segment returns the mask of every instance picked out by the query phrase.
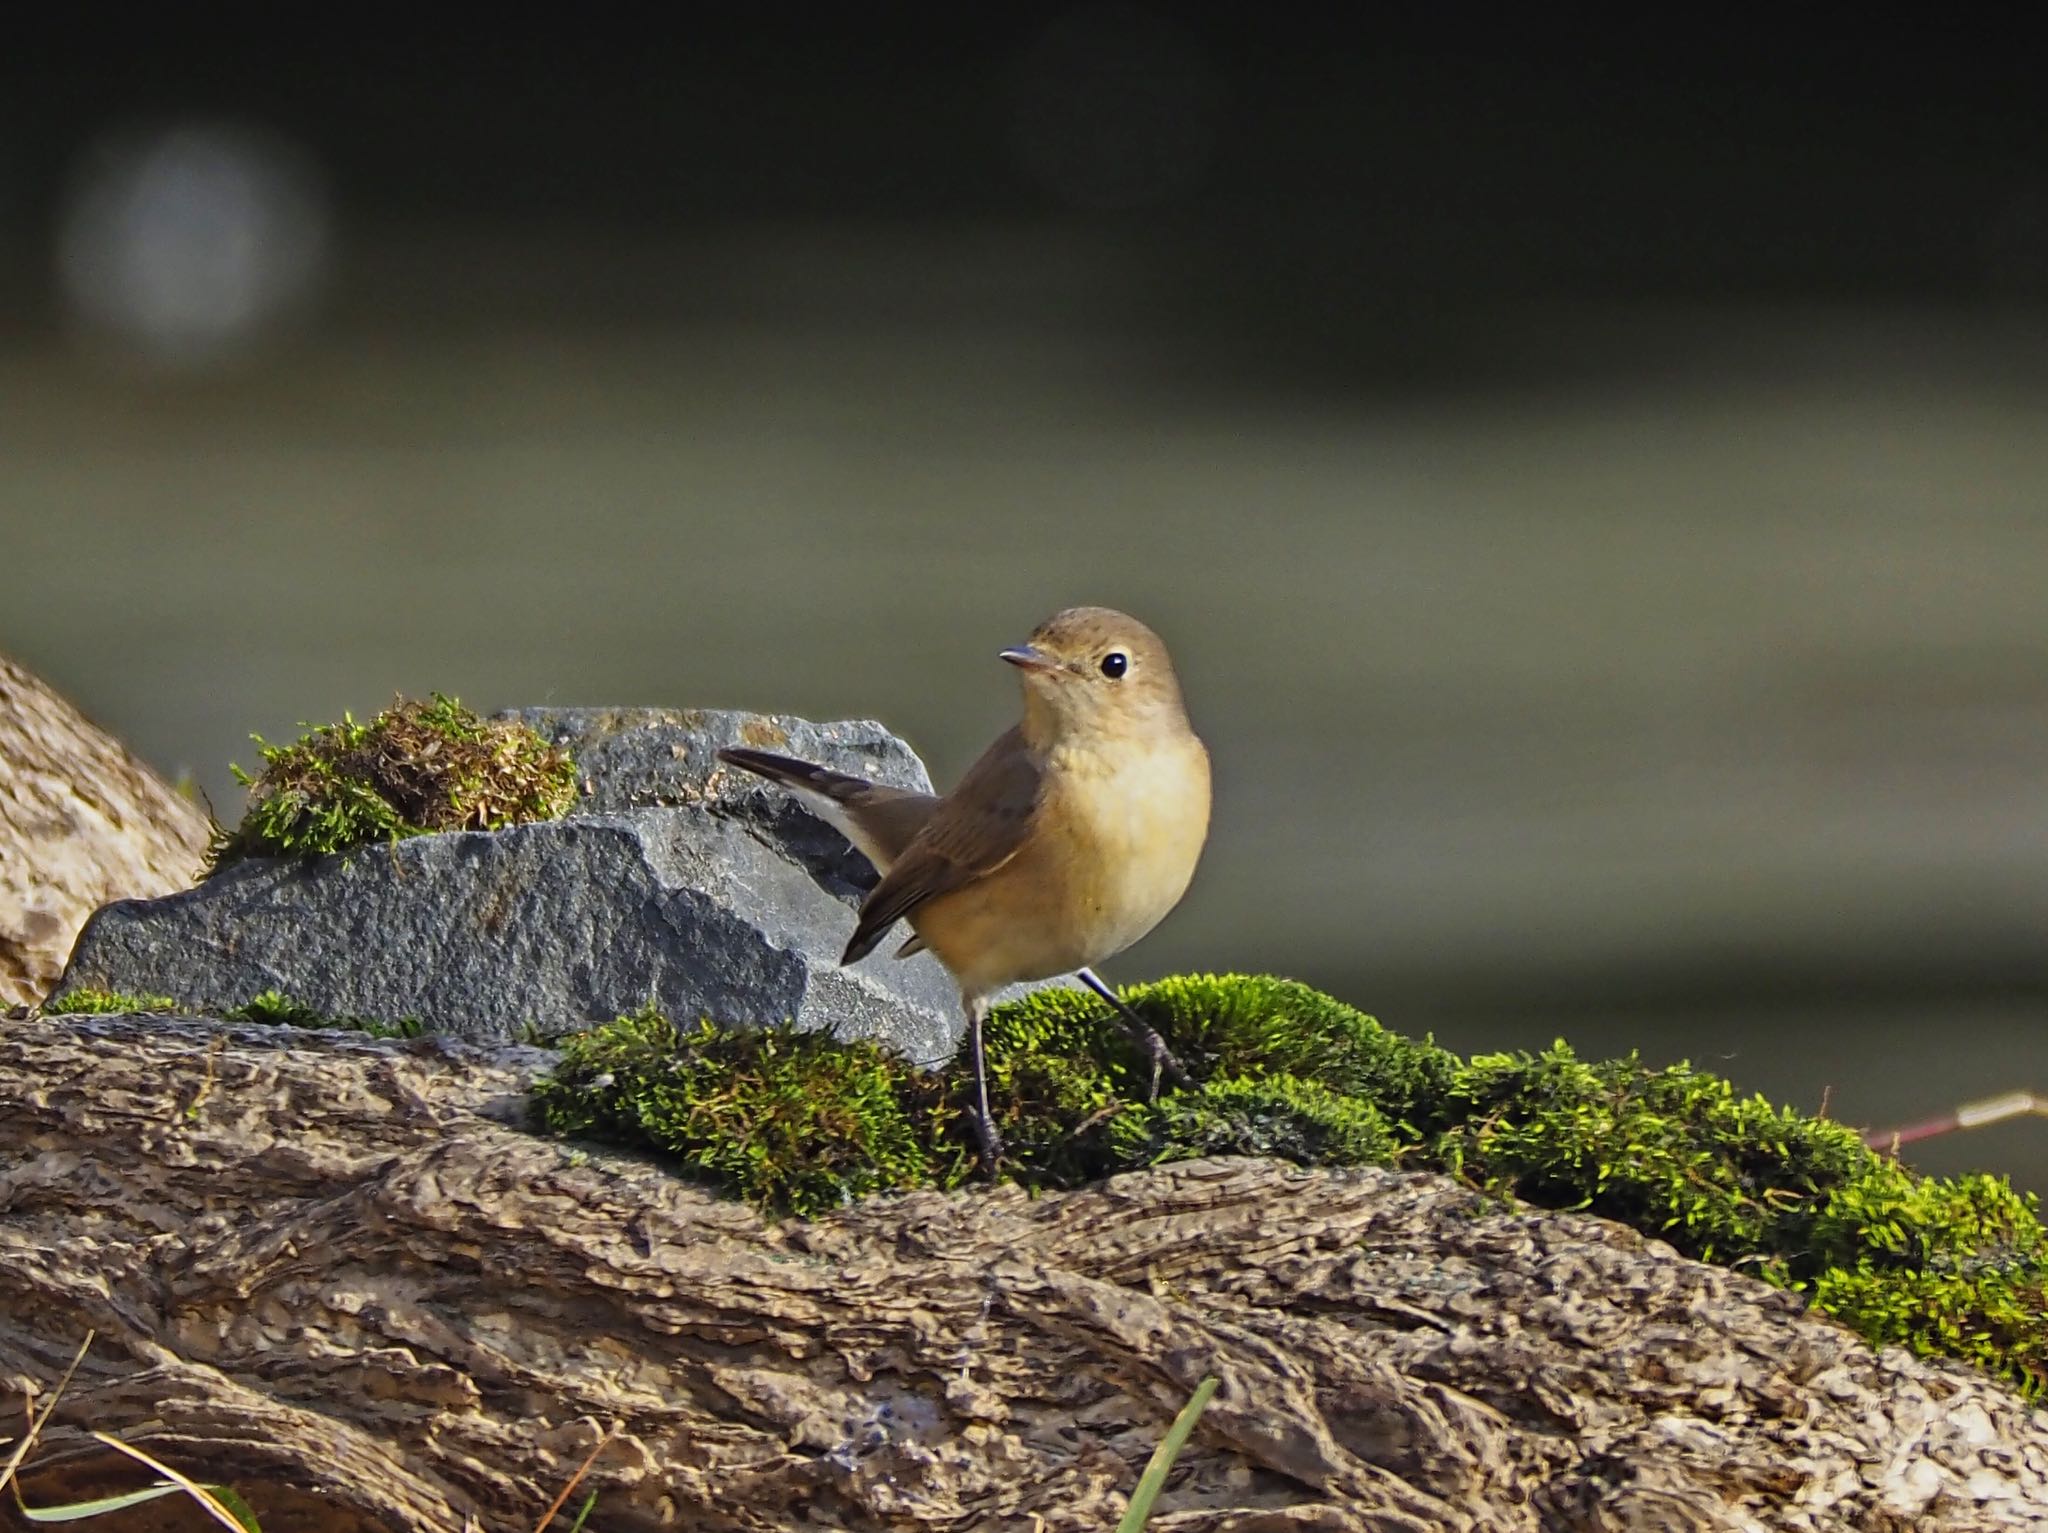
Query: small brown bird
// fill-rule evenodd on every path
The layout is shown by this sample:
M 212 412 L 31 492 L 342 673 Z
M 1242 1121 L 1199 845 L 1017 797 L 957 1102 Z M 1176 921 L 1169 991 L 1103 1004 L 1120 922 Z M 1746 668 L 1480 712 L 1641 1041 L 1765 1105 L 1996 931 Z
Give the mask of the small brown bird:
M 1002 1148 L 988 1105 L 983 1026 L 992 995 L 1009 984 L 1073 973 L 1122 1014 L 1153 1060 L 1155 1093 L 1160 1072 L 1183 1074 L 1157 1033 L 1128 1010 L 1091 969 L 1148 934 L 1183 897 L 1205 842 L 1211 806 L 1208 754 L 1190 725 L 1165 644 L 1143 623 L 1107 608 L 1077 607 L 1053 615 L 1024 644 L 999 653 L 1023 674 L 1024 720 L 996 740 L 945 798 L 886 787 L 789 758 L 739 747 L 718 752 L 721 759 L 791 789 L 845 835 L 884 875 L 865 900 L 841 962 L 851 964 L 870 953 L 899 919 L 914 931 L 895 956 L 931 950 L 959 984 L 969 1026 L 984 1167 L 992 1170 Z

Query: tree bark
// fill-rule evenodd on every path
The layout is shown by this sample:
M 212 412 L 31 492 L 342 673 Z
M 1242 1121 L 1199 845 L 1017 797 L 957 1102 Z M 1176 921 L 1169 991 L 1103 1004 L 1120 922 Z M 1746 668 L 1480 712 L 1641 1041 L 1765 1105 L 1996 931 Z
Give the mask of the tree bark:
M 78 931 L 91 911 L 112 899 L 152 897 L 190 886 L 199 869 L 208 838 L 208 818 L 27 670 L 0 655 L 0 1007 L 37 1000 L 57 982 Z
M 90 1327 L 97 1339 L 23 1476 L 33 1503 L 110 1485 L 113 1458 L 83 1434 L 111 1429 L 187 1471 L 243 1490 L 271 1533 L 295 1529 L 528 1529 L 605 1431 L 617 1428 L 591 1470 L 596 1529 L 1110 1528 L 1175 1411 L 1208 1373 L 1222 1381 L 1152 1520 L 1167 1530 L 1916 1530 L 2038 1528 L 2048 1516 L 2048 1419 L 1974 1371 L 1871 1350 L 1788 1295 L 1593 1218 L 1497 1208 L 1441 1177 L 1309 1171 L 1263 1160 L 1186 1162 L 1035 1200 L 1012 1188 L 876 1199 L 812 1222 L 765 1220 L 634 1157 L 556 1143 L 522 1131 L 523 1091 L 545 1054 L 162 1018 L 49 1017 L 0 1025 L 0 1385 L 48 1391 Z M 165 1501 L 123 1524 L 185 1517 Z

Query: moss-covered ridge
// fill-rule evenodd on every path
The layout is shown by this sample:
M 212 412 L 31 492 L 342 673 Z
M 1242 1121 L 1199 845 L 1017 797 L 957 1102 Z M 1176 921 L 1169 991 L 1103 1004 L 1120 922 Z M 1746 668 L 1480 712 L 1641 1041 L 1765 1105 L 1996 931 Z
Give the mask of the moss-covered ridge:
M 315 857 L 421 834 L 461 829 L 492 830 L 562 816 L 575 802 L 576 769 L 569 755 L 520 722 L 485 720 L 453 699 L 434 692 L 428 700 L 401 700 L 363 724 L 346 715 L 341 722 L 313 728 L 292 744 L 274 745 L 255 737 L 264 765 L 255 775 L 230 767 L 251 796 L 242 822 L 231 831 L 217 825 L 205 868 L 208 875 L 247 857 Z
M 1854 1129 L 1738 1095 L 1726 1080 L 1682 1065 L 1655 1070 L 1635 1058 L 1588 1063 L 1560 1043 L 1541 1053 L 1466 1057 L 1393 1033 L 1344 1004 L 1291 980 L 1190 975 L 1124 991 L 1188 1066 L 1194 1085 L 1145 1101 L 1151 1072 L 1097 999 L 1077 991 L 1048 991 L 997 1009 L 988 1027 L 992 1106 L 1008 1146 L 1003 1172 L 1030 1187 L 1064 1187 L 1161 1161 L 1207 1154 L 1266 1154 L 1318 1166 L 1386 1165 L 1446 1172 L 1495 1193 L 1614 1218 L 1704 1259 L 1795 1289 L 1872 1340 L 1974 1361 L 2035 1392 L 2048 1382 L 2048 1242 L 2034 1201 L 1995 1177 L 1923 1178 L 1865 1148 Z M 733 1031 L 641 1013 L 568 1039 L 559 1068 L 535 1090 L 536 1117 L 550 1131 L 654 1149 L 692 1174 L 774 1212 L 810 1213 L 879 1191 L 963 1184 L 975 1170 L 965 1070 L 920 1074 L 880 1048 L 781 1031 Z
M 253 996 L 243 1005 L 216 1013 L 223 1020 L 316 1030 L 357 1032 L 381 1038 L 415 1038 L 427 1032 L 418 1018 L 408 1017 L 392 1022 L 353 1016 L 325 1014 L 272 988 Z M 187 1009 L 171 996 L 139 995 L 88 987 L 54 993 L 40 1007 L 45 1015 L 103 1015 L 177 1011 Z

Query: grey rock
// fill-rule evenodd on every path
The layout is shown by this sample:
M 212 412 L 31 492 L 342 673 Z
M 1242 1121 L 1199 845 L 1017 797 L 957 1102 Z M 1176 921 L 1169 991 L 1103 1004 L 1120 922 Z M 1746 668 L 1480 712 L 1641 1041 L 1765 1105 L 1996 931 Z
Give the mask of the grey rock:
M 717 710 L 531 708 L 501 712 L 496 718 L 519 720 L 573 754 L 586 790 L 578 814 L 616 813 L 656 807 L 701 809 L 737 820 L 768 839 L 840 899 L 855 903 L 877 881 L 873 867 L 834 830 L 789 795 L 751 774 L 717 763 L 716 750 L 737 745 L 786 754 L 891 786 L 929 792 L 933 786 L 924 764 L 905 742 L 871 719 L 818 723 L 791 716 Z
M 435 1031 L 483 1042 L 560 1033 L 654 1001 L 667 1015 L 749 1025 L 791 1020 L 797 1027 L 886 1042 L 923 1064 L 951 1056 L 962 1027 L 956 989 L 929 954 L 898 961 L 879 954 L 850 969 L 837 964 L 858 902 L 875 873 L 836 833 L 767 783 L 716 764 L 714 750 L 730 742 L 777 750 L 900 786 L 930 789 L 915 753 L 877 724 L 700 711 L 530 709 L 514 715 L 573 750 L 585 783 L 585 800 L 568 819 L 499 832 L 432 835 L 306 863 L 251 861 L 233 866 L 197 888 L 161 899 L 114 902 L 92 916 L 74 949 L 62 986 L 166 994 L 195 1009 L 228 1010 L 269 989 L 322 1012 L 392 1021 L 413 1016 Z

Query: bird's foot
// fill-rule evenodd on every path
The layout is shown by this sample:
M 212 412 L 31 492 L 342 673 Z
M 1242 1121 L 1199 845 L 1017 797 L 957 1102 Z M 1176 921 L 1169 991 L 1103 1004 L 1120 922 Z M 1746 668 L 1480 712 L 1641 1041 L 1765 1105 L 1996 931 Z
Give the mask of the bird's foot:
M 976 1115 L 975 1121 L 978 1144 L 978 1160 L 983 1179 L 990 1182 L 997 1180 L 997 1173 L 1004 1150 L 1003 1140 L 991 1117 L 984 1111 Z
M 1133 1043 L 1146 1057 L 1151 1065 L 1147 1102 L 1157 1102 L 1163 1078 L 1171 1080 L 1176 1086 L 1185 1088 L 1191 1084 L 1191 1078 L 1158 1032 L 1125 1008 L 1121 1008 L 1125 1019 L 1125 1031 Z
M 1083 968 L 1077 972 L 1083 982 L 1113 1008 L 1126 1034 L 1151 1064 L 1151 1074 L 1147 1102 L 1157 1102 L 1163 1077 L 1182 1088 L 1192 1085 L 1191 1078 L 1160 1034 L 1089 969 Z

